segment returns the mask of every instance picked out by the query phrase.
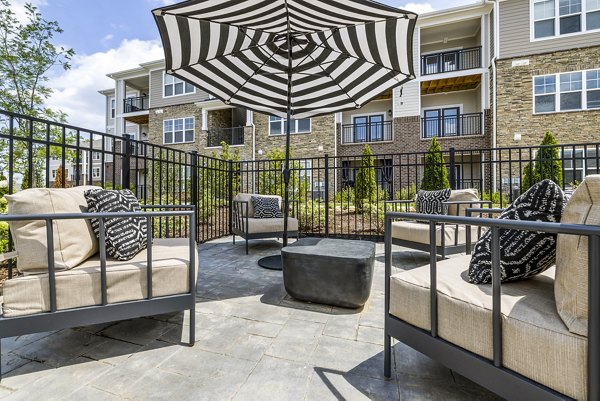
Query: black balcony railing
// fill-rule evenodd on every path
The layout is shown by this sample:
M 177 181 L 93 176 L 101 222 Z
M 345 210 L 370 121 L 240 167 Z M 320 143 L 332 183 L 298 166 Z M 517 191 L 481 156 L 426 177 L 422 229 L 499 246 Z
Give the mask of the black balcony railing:
M 429 75 L 463 70 L 467 70 L 481 67 L 481 46 L 471 48 L 430 54 L 421 56 L 421 75 Z
M 470 136 L 483 134 L 483 113 L 470 113 L 468 114 L 459 114 L 459 115 L 422 118 L 422 138 L 445 137 Z
M 346 144 L 357 143 L 366 143 L 373 142 L 392 141 L 392 120 L 383 122 L 364 124 L 348 124 L 342 126 L 342 143 Z
M 231 128 L 221 128 L 211 129 L 207 130 L 207 147 L 215 147 L 220 146 L 224 142 L 230 146 L 235 145 L 244 145 L 244 127 L 233 127 Z
M 130 113 L 142 111 L 149 110 L 149 96 L 141 96 L 139 97 L 128 98 L 124 100 L 124 113 Z

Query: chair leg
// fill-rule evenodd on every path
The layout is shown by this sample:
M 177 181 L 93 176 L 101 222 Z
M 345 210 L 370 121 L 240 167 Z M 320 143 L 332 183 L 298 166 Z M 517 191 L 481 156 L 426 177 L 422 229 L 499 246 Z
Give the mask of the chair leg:
M 391 336 L 389 336 L 386 332 L 384 335 L 384 375 L 387 379 L 391 377 Z
M 195 295 L 194 297 L 192 306 L 189 311 L 190 315 L 189 321 L 190 325 L 189 338 L 189 346 L 193 346 L 195 342 Z
M 248 241 L 247 237 L 245 241 L 246 249 L 246 255 L 250 254 L 249 253 L 249 248 Z
M 235 237 L 235 233 L 233 236 L 233 245 L 235 245 L 236 241 Z

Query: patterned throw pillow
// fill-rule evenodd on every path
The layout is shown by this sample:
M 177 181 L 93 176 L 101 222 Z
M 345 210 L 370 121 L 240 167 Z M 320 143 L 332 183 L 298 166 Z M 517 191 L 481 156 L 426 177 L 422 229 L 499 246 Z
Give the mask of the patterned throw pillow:
M 124 261 L 132 259 L 137 253 L 146 248 L 147 234 L 147 223 L 145 218 L 113 218 L 105 220 L 106 253 L 115 258 L 115 259 Z M 131 191 L 127 189 L 119 191 L 113 190 L 93 189 L 85 192 L 84 194 L 88 204 L 88 208 L 91 213 L 114 212 L 138 212 L 142 210 L 136 197 Z M 92 219 L 91 223 L 96 236 L 99 236 L 99 223 L 97 219 Z
M 430 191 L 419 190 L 416 197 L 416 209 L 417 213 L 430 214 L 445 214 L 444 205 L 443 203 L 448 201 L 450 197 L 451 193 L 451 189 L 442 189 L 444 190 Z
M 279 206 L 279 199 L 272 197 L 252 196 L 251 199 L 254 210 L 254 218 L 283 218 L 283 214 Z
M 554 265 L 556 256 L 556 234 L 528 231 L 499 229 L 501 282 L 523 279 L 539 274 Z M 514 201 L 498 218 L 503 219 L 548 222 L 560 222 L 565 203 L 565 197 L 561 188 L 550 180 L 545 180 L 536 184 Z M 476 244 L 469 267 L 469 282 L 476 284 L 484 284 L 491 283 L 491 230 L 488 230 Z

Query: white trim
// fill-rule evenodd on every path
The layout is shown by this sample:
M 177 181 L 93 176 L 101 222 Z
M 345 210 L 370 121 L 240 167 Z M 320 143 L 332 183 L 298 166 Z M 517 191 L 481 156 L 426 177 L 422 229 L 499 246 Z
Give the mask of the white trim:
M 189 83 L 169 74 L 168 75 L 166 71 L 163 71 L 162 78 L 162 95 L 163 99 L 168 99 L 182 96 L 191 95 L 196 93 L 196 88 L 193 84 L 192 87 L 193 91 L 191 92 L 185 92 L 185 88 Z M 184 92 L 181 94 L 175 94 L 175 86 L 176 82 L 175 81 L 171 84 L 169 85 L 173 85 L 173 94 L 171 95 L 166 95 L 165 92 L 165 88 L 167 84 L 165 82 L 165 78 L 167 75 L 172 76 L 174 80 L 176 79 L 180 81 L 184 84 Z
M 116 98 L 117 97 L 113 96 L 109 98 L 109 119 L 114 120 L 117 116 L 117 105 Z M 114 101 L 114 109 L 112 104 Z
M 163 128 L 162 141 L 162 145 L 177 145 L 189 143 L 195 143 L 195 127 L 196 119 L 192 116 L 188 116 L 186 117 L 180 117 L 176 118 L 164 119 L 162 123 Z M 175 120 L 183 120 L 183 142 L 175 142 L 175 132 L 174 128 L 175 124 Z M 165 141 L 165 131 L 164 126 L 166 121 L 171 121 L 173 125 L 173 131 L 171 131 L 173 134 L 173 142 L 167 143 Z M 185 124 L 185 119 L 192 119 L 193 124 L 192 129 L 193 136 L 191 141 L 185 141 L 185 131 L 186 133 Z
M 283 123 L 288 119 L 272 115 L 267 115 L 268 131 L 268 136 L 273 137 L 280 137 L 286 135 L 286 128 Z M 282 132 L 281 134 L 271 134 L 271 117 L 279 118 L 281 120 Z M 294 132 L 291 132 L 291 135 L 309 134 L 312 133 L 312 118 L 308 118 L 309 122 L 309 131 L 303 131 L 297 132 L 298 122 L 299 120 L 292 119 L 295 121 L 296 126 Z M 300 120 L 307 120 L 305 118 Z
M 568 14 L 561 16 L 560 13 L 559 0 L 554 0 L 555 13 L 553 18 L 554 20 L 554 35 L 540 38 L 535 38 L 535 23 L 534 6 L 536 2 L 547 1 L 545 0 L 530 0 L 529 20 L 530 28 L 530 42 L 535 42 L 575 36 L 600 32 L 600 28 L 592 29 L 587 29 L 587 0 L 581 0 L 581 11 L 578 13 Z M 560 34 L 560 21 L 561 17 L 575 16 L 573 15 L 581 15 L 580 25 L 581 23 L 581 31 L 572 33 Z M 595 9 L 588 12 L 593 12 L 600 11 L 600 9 Z M 549 20 L 552 18 L 547 18 L 539 21 Z

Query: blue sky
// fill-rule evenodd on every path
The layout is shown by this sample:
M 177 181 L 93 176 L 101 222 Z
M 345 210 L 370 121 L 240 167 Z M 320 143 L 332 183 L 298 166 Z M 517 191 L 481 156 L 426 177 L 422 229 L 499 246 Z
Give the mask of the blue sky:
M 23 16 L 23 4 L 28 1 L 39 7 L 44 18 L 58 21 L 65 33 L 56 38 L 56 44 L 74 48 L 76 55 L 72 61 L 72 67 L 69 71 L 53 70 L 48 85 L 55 91 L 47 103 L 50 107 L 67 112 L 71 124 L 105 132 L 104 113 L 104 97 L 97 91 L 115 86 L 113 81 L 107 78 L 106 74 L 136 67 L 141 63 L 164 58 L 157 30 L 151 12 L 153 8 L 177 2 L 173 0 L 10 0 L 18 16 Z M 476 0 L 380 0 L 381 2 L 420 13 L 463 5 L 480 1 Z

